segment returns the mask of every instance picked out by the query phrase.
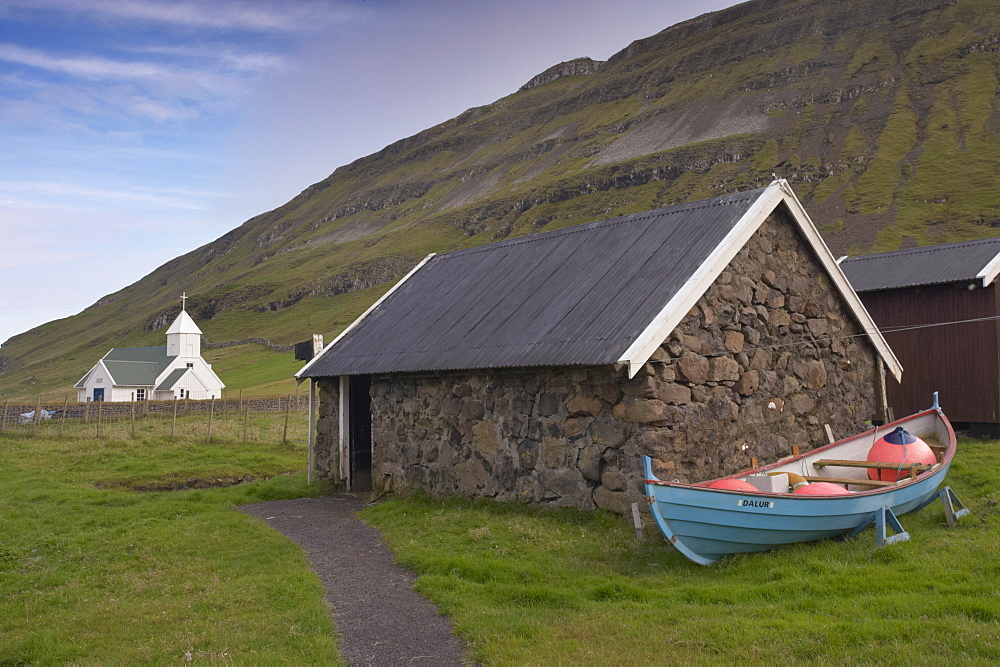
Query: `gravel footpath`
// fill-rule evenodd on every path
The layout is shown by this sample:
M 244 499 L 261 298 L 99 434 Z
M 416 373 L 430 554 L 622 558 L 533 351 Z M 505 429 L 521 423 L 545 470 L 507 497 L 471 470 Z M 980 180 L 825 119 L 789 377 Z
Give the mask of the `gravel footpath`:
M 327 592 L 325 597 L 332 609 L 335 624 L 341 635 L 341 657 L 350 664 L 395 664 L 428 663 L 447 665 L 467 664 L 462 659 L 467 646 L 453 635 L 450 620 L 438 614 L 434 604 L 411 589 L 415 575 L 395 564 L 377 530 L 361 522 L 355 515 L 365 502 L 361 497 L 348 494 L 277 501 L 245 505 L 240 510 L 263 521 L 304 548 L 313 571 L 317 573 Z

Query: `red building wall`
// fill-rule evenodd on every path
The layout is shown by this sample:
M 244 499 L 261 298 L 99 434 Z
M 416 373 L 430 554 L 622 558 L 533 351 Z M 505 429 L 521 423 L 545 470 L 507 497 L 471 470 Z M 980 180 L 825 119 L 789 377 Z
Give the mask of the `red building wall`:
M 973 319 L 996 317 L 998 313 L 998 285 L 994 284 L 969 290 L 967 283 L 868 292 L 859 295 L 903 366 L 902 383 L 896 382 L 891 375 L 887 378 L 888 401 L 898 418 L 931 406 L 932 392 L 938 391 L 942 408 L 953 422 L 1000 424 L 1000 323 L 996 320 L 966 322 Z M 892 329 L 953 322 L 959 323 L 896 331 Z

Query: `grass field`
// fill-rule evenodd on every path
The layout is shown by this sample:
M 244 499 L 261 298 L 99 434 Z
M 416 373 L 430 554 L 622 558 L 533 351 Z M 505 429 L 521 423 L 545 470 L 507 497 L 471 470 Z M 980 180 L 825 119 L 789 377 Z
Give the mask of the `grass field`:
M 481 501 L 392 498 L 365 510 L 364 519 L 381 529 L 398 560 L 418 573 L 418 589 L 437 602 L 472 648 L 471 659 L 488 664 L 597 664 L 790 662 L 995 663 L 1000 659 L 1000 491 L 1000 442 L 962 441 L 949 482 L 974 514 L 955 529 L 945 528 L 939 504 L 902 518 L 912 541 L 878 549 L 871 529 L 850 541 L 798 545 L 769 553 L 728 558 L 707 569 L 684 560 L 651 527 L 638 542 L 630 525 L 618 516 Z M 177 438 L 95 439 L 21 436 L 0 438 L 0 663 L 251 662 L 336 663 L 336 635 L 319 584 L 297 546 L 236 509 L 244 503 L 325 493 L 328 487 L 304 483 L 304 447 Z M 255 481 L 222 488 L 139 493 L 134 490 L 185 479 L 211 483 L 249 475 Z
M 97 439 L 0 437 L 0 664 L 114 663 L 208 661 L 328 663 L 337 661 L 335 634 L 318 580 L 307 567 L 302 550 L 258 521 L 235 510 L 241 504 L 324 493 L 327 487 L 305 482 L 306 449 L 258 442 L 247 445 L 198 439 Z M 254 481 L 236 486 L 167 492 L 138 493 L 129 489 L 171 480 L 191 480 L 211 484 L 250 475 Z
M 973 512 L 957 529 L 947 530 L 939 503 L 901 519 L 912 541 L 879 549 L 871 529 L 850 541 L 797 545 L 769 553 L 732 557 L 708 568 L 689 563 L 651 527 L 640 544 L 630 524 L 615 516 L 456 500 L 394 499 L 365 510 L 366 519 L 383 530 L 399 560 L 419 573 L 418 587 L 445 610 L 474 649 L 474 658 L 487 664 L 844 663 L 996 664 L 1000 657 L 1000 523 L 999 442 L 964 441 L 948 481 Z

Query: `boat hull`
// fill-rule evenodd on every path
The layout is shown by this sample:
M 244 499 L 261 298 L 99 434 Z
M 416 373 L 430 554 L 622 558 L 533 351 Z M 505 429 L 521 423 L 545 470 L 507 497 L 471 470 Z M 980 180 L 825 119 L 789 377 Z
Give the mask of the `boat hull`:
M 879 509 L 888 508 L 896 516 L 918 509 L 933 499 L 946 478 L 955 447 L 954 433 L 944 417 L 936 411 L 928 411 L 878 429 L 883 431 L 921 416 L 925 430 L 930 425 L 938 434 L 951 434 L 943 462 L 914 479 L 888 487 L 845 495 L 814 496 L 785 493 L 757 493 L 708 488 L 704 485 L 661 482 L 652 475 L 650 459 L 643 457 L 646 470 L 646 493 L 654 519 L 667 540 L 687 557 L 697 563 L 707 565 L 728 554 L 764 551 L 781 545 L 849 535 L 872 522 Z M 743 478 L 751 472 L 793 472 L 796 468 L 805 469 L 824 452 L 847 450 L 854 441 L 871 441 L 874 434 L 870 432 L 789 460 L 744 473 Z M 939 418 L 944 422 L 931 425 L 930 420 Z

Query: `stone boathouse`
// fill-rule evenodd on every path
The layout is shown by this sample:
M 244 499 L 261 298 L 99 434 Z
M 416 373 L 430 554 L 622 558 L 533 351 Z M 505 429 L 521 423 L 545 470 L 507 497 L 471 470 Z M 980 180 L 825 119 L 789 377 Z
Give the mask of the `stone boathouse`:
M 427 257 L 297 374 L 319 384 L 315 469 L 345 488 L 402 491 L 422 489 L 436 495 L 457 494 L 622 512 L 642 495 L 640 454 L 652 455 L 660 478 L 699 481 L 787 456 L 793 447 L 825 444 L 825 423 L 839 438 L 860 431 L 866 419 L 881 417 L 886 369 L 898 378 L 902 369 L 787 183 L 779 180 L 765 188 Z

